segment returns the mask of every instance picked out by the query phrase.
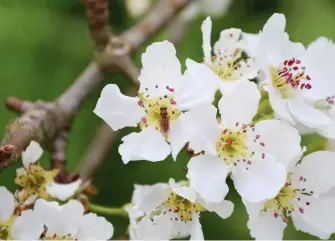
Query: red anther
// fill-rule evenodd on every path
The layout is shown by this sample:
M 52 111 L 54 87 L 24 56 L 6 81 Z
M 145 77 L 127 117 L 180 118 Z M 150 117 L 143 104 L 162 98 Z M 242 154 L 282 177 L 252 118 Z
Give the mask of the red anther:
M 225 143 L 229 145 L 231 145 L 233 143 L 232 140 L 226 140 Z
M 146 124 L 147 122 L 147 118 L 146 117 L 142 117 L 141 119 L 142 123 Z
M 306 79 L 308 80 L 312 80 L 311 79 L 309 75 L 306 75 Z
M 262 153 L 262 159 L 266 158 L 265 157 L 265 153 Z
M 250 126 L 252 129 L 255 125 L 256 124 L 251 124 Z
M 176 105 L 176 101 L 172 100 L 171 99 L 170 104 L 175 105 Z
M 295 66 L 294 65 L 293 70 L 298 70 L 298 68 L 299 67 Z
M 286 223 L 288 223 L 289 219 L 288 221 L 288 218 L 283 218 L 283 221 Z
M 287 65 L 288 60 L 285 60 L 284 63 L 284 65 Z
M 305 87 L 307 89 L 311 89 L 313 87 L 309 84 L 306 84 Z
M 278 212 L 274 212 L 274 216 L 276 219 L 279 215 Z
M 260 145 L 264 147 L 266 145 L 262 142 L 260 142 Z
M 140 99 L 137 103 L 139 106 L 144 107 L 143 101 L 141 100 Z
M 285 185 L 285 187 L 288 187 L 289 185 L 290 184 L 286 182 Z
M 246 162 L 248 163 L 246 164 L 251 165 L 252 162 L 250 160 Z
M 296 64 L 300 64 L 301 62 L 301 61 L 297 59 L 295 62 Z
M 171 92 L 174 92 L 174 88 L 169 88 L 167 89 Z
M 256 139 L 259 139 L 260 137 L 259 133 L 257 136 L 256 134 Z
M 178 207 L 173 211 L 178 212 L 179 212 L 180 208 Z
M 306 205 L 309 206 L 310 204 L 310 202 L 306 202 Z
M 303 177 L 301 175 L 299 178 L 299 181 L 302 181 L 303 179 Z
M 223 132 L 223 134 L 226 134 L 228 130 L 226 129 L 224 129 Z
M 303 214 L 304 213 L 304 209 L 303 208 L 299 208 L 299 212 Z
M 236 122 L 236 128 L 239 124 L 239 122 Z
M 291 66 L 294 64 L 295 60 L 296 59 L 293 59 L 288 61 L 288 65 Z
M 247 126 L 248 125 L 242 124 L 242 129 L 245 129 Z
M 303 89 L 305 87 L 305 83 L 304 83 L 301 85 L 301 89 Z

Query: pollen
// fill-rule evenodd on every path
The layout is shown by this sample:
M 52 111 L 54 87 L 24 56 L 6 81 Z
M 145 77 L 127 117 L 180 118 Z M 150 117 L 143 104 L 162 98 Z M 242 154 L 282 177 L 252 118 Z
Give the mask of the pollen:
M 23 201 L 24 200 L 28 199 L 31 195 L 37 194 L 39 197 L 47 199 L 48 195 L 46 191 L 46 185 L 53 180 L 56 176 L 58 172 L 58 170 L 49 171 L 45 171 L 40 165 L 31 164 L 28 168 L 21 173 L 17 175 L 14 182 L 22 188 L 23 197 Z
M 295 90 L 308 90 L 312 88 L 311 81 L 311 77 L 305 73 L 305 68 L 298 59 L 293 58 L 288 60 L 285 60 L 280 68 L 270 68 L 270 73 L 273 87 L 277 89 L 283 99 L 289 98 L 294 95 Z
M 185 222 L 192 221 L 192 215 L 195 213 L 199 213 L 206 210 L 201 205 L 197 203 L 193 203 L 190 201 L 180 196 L 173 192 L 172 191 L 167 201 L 165 201 L 164 205 L 170 212 L 174 212 L 177 214 L 181 221 Z
M 140 98 L 139 104 L 145 111 L 145 116 L 142 117 L 140 124 L 140 126 L 142 129 L 146 127 L 153 126 L 162 133 L 163 136 L 167 137 L 170 127 L 171 122 L 178 118 L 181 112 L 177 109 L 176 102 L 171 94 L 170 95 L 166 94 L 161 97 L 153 98 L 147 97 L 144 93 L 139 93 L 139 100 Z M 172 93 L 171 88 L 169 88 L 167 92 Z

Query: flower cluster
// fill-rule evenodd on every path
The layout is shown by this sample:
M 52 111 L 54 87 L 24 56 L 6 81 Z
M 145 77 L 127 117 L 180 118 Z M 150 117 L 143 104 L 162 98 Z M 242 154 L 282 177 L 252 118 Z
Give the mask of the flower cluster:
M 46 240 L 64 240 L 87 239 L 95 239 L 106 240 L 111 238 L 113 234 L 113 226 L 104 218 L 92 213 L 84 214 L 85 207 L 80 201 L 72 200 L 80 197 L 82 183 L 80 179 L 70 184 L 60 184 L 53 181 L 59 170 L 46 171 L 38 162 L 44 151 L 37 142 L 32 141 L 25 151 L 22 154 L 23 167 L 18 169 L 15 181 L 18 187 L 14 195 L 4 187 L 0 186 L 0 240 L 36 240 L 41 239 Z
M 241 196 L 249 216 L 248 226 L 251 236 L 257 239 L 282 239 L 285 227 L 291 219 L 297 229 L 327 240 L 335 230 L 335 174 L 335 153 L 321 150 L 304 156 L 305 148 L 301 146 L 301 131 L 317 132 L 327 138 L 335 139 L 335 117 L 334 113 L 335 93 L 335 70 L 332 66 L 335 59 L 335 44 L 322 36 L 305 48 L 301 43 L 291 42 L 285 30 L 286 20 L 283 14 L 274 14 L 267 22 L 259 34 L 247 34 L 238 29 L 223 30 L 213 48 L 211 44 L 211 19 L 207 18 L 202 25 L 204 59 L 199 63 L 187 58 L 185 73 L 181 69 L 174 46 L 167 41 L 152 43 L 142 56 L 142 67 L 139 79 L 140 85 L 137 97 L 124 96 L 116 84 L 109 84 L 103 90 L 93 113 L 100 117 L 114 130 L 130 127 L 139 127 L 140 131 L 135 131 L 122 138 L 119 152 L 124 163 L 143 160 L 154 162 L 163 161 L 171 154 L 174 160 L 185 146 L 193 153 L 187 165 L 187 174 L 184 181 L 176 182 L 171 178 L 168 183 L 159 183 L 152 185 L 136 185 L 131 203 L 126 207 L 130 220 L 130 238 L 135 239 L 170 239 L 190 236 L 194 239 L 204 239 L 199 218 L 204 211 L 216 212 L 224 220 L 232 214 L 234 205 L 225 199 L 229 191 L 226 179 L 231 178 L 237 191 Z

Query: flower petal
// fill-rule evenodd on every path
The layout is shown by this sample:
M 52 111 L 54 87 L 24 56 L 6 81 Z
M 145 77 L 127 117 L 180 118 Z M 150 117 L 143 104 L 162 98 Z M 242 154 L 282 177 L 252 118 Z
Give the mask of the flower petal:
M 296 229 L 296 230 L 300 231 L 305 232 L 318 237 L 318 238 L 326 240 L 330 238 L 332 232 L 326 232 L 313 226 L 303 219 L 302 215 L 298 215 L 295 213 L 293 213 L 292 216 L 293 223 Z
M 281 97 L 279 92 L 271 86 L 266 86 L 266 88 L 263 88 L 268 92 L 269 96 L 269 100 L 272 108 L 275 112 L 281 119 L 285 120 L 289 123 L 293 125 L 295 123 L 289 111 L 286 101 Z
M 243 163 L 241 163 L 232 169 L 232 177 L 236 189 L 243 199 L 249 202 L 253 203 L 260 202 L 266 199 L 271 199 L 275 197 L 284 185 L 286 181 L 286 171 L 285 166 L 281 163 L 276 161 L 275 157 L 266 154 L 264 158 L 258 157 L 257 153 L 252 159 L 250 165 Z
M 139 223 L 138 224 L 135 231 L 137 241 L 138 240 L 167 240 L 171 239 L 171 236 L 173 232 L 173 223 L 168 215 L 160 215 L 162 216 L 155 217 L 153 222 L 148 216 L 143 217 Z
M 325 114 L 321 111 L 314 108 L 306 103 L 300 98 L 296 98 L 292 99 L 288 99 L 288 106 L 291 112 L 298 121 L 307 126 L 313 128 L 319 127 L 324 125 L 331 124 L 332 122 L 330 118 Z
M 112 238 L 114 231 L 113 225 L 107 221 L 104 217 L 99 217 L 95 214 L 94 213 L 90 213 L 85 215 L 84 215 L 79 231 L 76 236 L 77 239 L 82 240 L 109 240 Z
M 261 96 L 256 84 L 248 81 L 244 81 L 237 85 L 234 91 L 226 97 L 222 97 L 218 104 L 221 115 L 222 121 L 229 127 L 234 127 L 237 122 L 241 124 L 248 124 L 252 122 L 252 117 L 256 114 Z
M 222 201 L 228 192 L 228 187 L 226 183 L 226 178 L 229 172 L 229 170 L 224 161 L 219 158 L 214 156 L 204 155 L 200 155 L 192 158 L 188 164 L 188 172 L 187 176 L 190 181 L 190 186 L 204 199 L 209 202 L 218 203 Z M 214 188 L 208 188 L 212 186 Z
M 182 114 L 180 118 L 183 130 L 183 133 L 185 140 L 189 141 L 189 147 L 196 153 L 204 151 L 209 154 L 216 155 L 216 142 L 220 135 L 220 128 L 217 122 L 216 116 L 217 110 L 213 105 L 208 104 L 204 104 L 195 108 L 184 114 Z M 206 113 L 206 115 L 203 114 Z
M 48 184 L 46 188 L 48 193 L 51 197 L 56 198 L 59 200 L 64 201 L 68 199 L 72 196 L 74 195 L 74 194 L 81 184 L 81 180 L 79 178 L 78 180 L 69 184 L 60 184 L 53 181 Z
M 0 211 L 0 221 L 5 220 L 6 220 L 13 214 L 15 207 L 15 203 L 14 196 L 4 187 L 0 187 L 0 196 L 1 200 Z
M 138 104 L 138 99 L 136 98 L 126 96 L 121 93 L 119 87 L 114 84 L 109 84 L 104 87 L 101 93 L 101 95 L 94 110 L 94 113 L 101 118 L 115 131 L 123 128 L 129 126 L 136 127 L 141 118 L 144 114 L 143 110 Z
M 215 92 L 218 88 L 218 84 L 220 81 L 219 77 L 207 66 L 203 64 L 197 63 L 191 59 L 187 59 L 186 62 L 187 69 L 184 74 L 183 78 L 178 89 L 175 90 L 175 95 L 174 95 L 177 106 L 179 110 L 188 110 L 195 107 L 200 104 L 205 103 L 210 103 L 214 100 L 214 96 Z
M 321 135 L 327 138 L 334 139 L 335 139 L 335 121 L 331 122 L 333 123 L 324 126 L 317 129 L 317 132 Z
M 212 18 L 208 17 L 203 21 L 201 28 L 202 32 L 202 36 L 203 44 L 202 46 L 204 54 L 204 60 L 206 64 L 208 64 L 212 63 L 211 56 L 212 56 L 211 51 L 212 50 L 211 45 L 211 34 L 212 24 L 211 19 Z
M 167 200 L 170 194 L 171 193 L 170 188 L 167 184 L 163 183 L 156 183 L 158 184 L 150 185 L 143 185 L 140 190 L 141 196 L 137 198 L 136 203 L 134 203 L 138 208 L 144 212 L 149 212 L 149 213 L 154 210 L 159 206 L 165 201 Z
M 166 90 L 166 86 L 175 88 L 179 81 L 182 75 L 180 62 L 176 56 L 176 52 L 175 48 L 173 44 L 167 41 L 160 42 L 156 42 L 147 47 L 146 52 L 142 56 L 142 66 L 141 73 L 139 77 L 140 84 L 140 88 L 139 92 L 145 92 L 146 87 L 147 88 L 151 97 L 156 97 L 164 94 Z M 155 88 L 156 84 L 157 85 L 163 88 Z
M 199 215 L 197 214 L 193 214 L 192 219 L 192 225 L 190 231 L 191 236 L 190 240 L 204 240 L 204 237 L 201 224 L 199 219 Z
M 312 88 L 304 92 L 304 96 L 311 98 L 315 100 L 321 99 L 335 94 L 335 84 L 334 80 L 335 72 L 333 65 L 335 58 L 335 52 L 334 43 L 325 37 L 321 37 L 309 45 L 306 52 L 301 58 L 302 62 L 306 68 L 306 73 L 311 77 L 312 81 Z
M 245 51 L 249 57 L 255 57 L 257 50 L 258 45 L 260 38 L 259 34 L 246 33 L 242 33 L 242 36 L 243 38 L 246 42 L 247 43 Z
M 195 192 L 192 188 L 189 187 L 184 185 L 176 184 L 174 179 L 170 178 L 169 183 L 170 186 L 173 192 L 182 197 L 188 200 L 193 203 L 196 201 L 197 196 Z
M 251 142 L 258 151 L 271 154 L 276 156 L 277 160 L 286 166 L 295 165 L 300 158 L 302 154 L 302 150 L 300 145 L 301 137 L 296 129 L 289 125 L 282 122 L 278 120 L 267 120 L 259 122 L 255 125 L 255 134 L 259 135 L 259 141 L 255 142 L 251 141 Z M 264 146 L 260 145 L 260 143 L 264 143 Z M 252 137 L 253 140 L 256 137 Z M 292 160 L 294 162 L 291 164 Z
M 34 163 L 38 160 L 39 160 L 43 153 L 43 150 L 39 144 L 40 143 L 34 142 L 36 141 L 31 141 L 29 145 L 26 149 L 27 150 L 23 151 L 21 156 L 22 158 L 23 164 L 26 169 L 28 168 L 30 164 Z
M 123 143 L 119 147 L 119 153 L 121 154 L 123 162 L 126 164 L 130 161 L 134 161 L 145 160 L 153 162 L 161 161 L 165 159 L 170 153 L 171 149 L 169 145 L 159 131 L 158 131 L 153 127 L 149 127 L 144 129 L 138 133 L 132 133 L 122 138 Z
M 233 212 L 234 208 L 234 204 L 230 201 L 224 200 L 219 203 L 211 203 L 205 202 L 204 205 L 205 209 L 208 211 L 217 213 L 222 219 L 226 219 L 226 218 L 230 217 Z
M 180 117 L 172 123 L 171 124 L 169 133 L 168 137 L 168 141 L 170 142 L 171 149 L 171 153 L 174 160 L 176 161 L 178 155 L 181 150 L 185 145 L 187 141 L 183 132 L 183 123 L 182 125 L 183 118 L 180 118 Z
M 319 194 L 324 193 L 328 191 L 335 186 L 335 176 L 333 171 L 335 167 L 335 152 L 325 151 L 318 151 L 308 155 L 304 157 L 300 165 L 298 165 L 294 171 L 295 178 L 293 180 L 297 182 L 293 184 L 298 187 L 302 186 Z M 306 182 L 298 182 L 300 176 L 306 178 Z
M 44 230 L 44 225 L 43 220 L 38 214 L 38 213 L 31 210 L 27 210 L 23 212 L 22 211 L 21 216 L 17 217 L 13 225 L 13 235 L 15 240 L 38 240 L 43 232 Z
M 249 203 L 244 201 L 247 211 L 249 215 L 249 219 L 247 225 L 250 230 L 250 235 L 257 240 L 282 240 L 284 231 L 287 225 L 281 218 L 275 218 L 272 214 L 268 213 L 261 213 L 261 211 L 264 207 L 264 202 L 260 203 Z

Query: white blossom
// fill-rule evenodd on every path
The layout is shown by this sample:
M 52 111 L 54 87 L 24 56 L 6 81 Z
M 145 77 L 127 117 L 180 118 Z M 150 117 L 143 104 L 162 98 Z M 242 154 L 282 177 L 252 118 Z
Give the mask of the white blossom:
M 328 40 L 321 38 L 310 44 L 306 50 L 302 44 L 290 42 L 288 35 L 285 31 L 286 20 L 284 15 L 280 14 L 274 14 L 267 22 L 259 36 L 259 40 L 256 49 L 256 60 L 258 65 L 266 76 L 265 80 L 262 84 L 269 94 L 269 98 L 271 106 L 277 115 L 281 118 L 293 124 L 298 122 L 312 128 L 317 128 L 331 123 L 331 119 L 326 114 L 314 107 L 312 103 L 317 100 L 333 95 L 335 91 L 333 77 L 335 74 L 335 70 L 332 66 L 335 59 L 334 51 Z
M 49 202 L 43 199 L 38 199 L 35 203 L 34 211 L 42 218 L 44 224 L 47 229 L 45 236 L 46 239 L 50 238 L 55 239 L 68 239 L 91 240 L 109 240 L 113 235 L 114 229 L 111 223 L 110 223 L 103 217 L 99 217 L 93 213 L 84 214 L 84 208 L 82 204 L 75 200 L 70 200 L 65 204 L 60 206 L 57 202 Z
M 134 132 L 122 138 L 123 143 L 118 147 L 124 163 L 131 161 L 146 160 L 154 162 L 163 160 L 172 152 L 174 160 L 186 141 L 180 137 L 181 129 L 180 116 L 186 111 L 204 102 L 212 103 L 214 96 L 214 88 L 203 81 L 205 79 L 213 73 L 207 67 L 189 60 L 187 61 L 195 66 L 195 71 L 186 71 L 182 76 L 180 63 L 176 56 L 176 52 L 174 46 L 167 41 L 151 44 L 142 56 L 142 61 L 143 67 L 139 78 L 140 86 L 138 97 L 129 97 L 122 94 L 116 84 L 108 84 L 103 90 L 95 108 L 94 113 L 96 114 L 109 124 L 113 130 L 117 130 L 129 126 L 135 127 L 139 125 L 141 132 Z
M 223 94 L 229 94 L 235 87 L 239 83 L 243 81 L 247 81 L 256 77 L 258 72 L 258 69 L 253 60 L 250 58 L 243 60 L 242 53 L 247 47 L 246 43 L 242 38 L 242 30 L 233 28 L 224 30 L 220 33 L 220 37 L 214 46 L 214 55 L 212 58 L 211 35 L 212 23 L 209 17 L 203 22 L 201 29 L 202 29 L 203 41 L 204 63 L 206 65 L 216 74 L 214 78 L 206 79 L 207 82 L 213 82 L 217 84 Z
M 335 182 L 335 176 L 332 174 L 335 167 L 334 157 L 335 159 L 335 153 L 327 151 L 318 151 L 304 157 L 301 163 L 296 166 L 294 164 L 287 176 L 287 180 L 276 197 L 259 203 L 250 203 L 244 200 L 249 216 L 248 226 L 251 232 L 251 236 L 257 239 L 282 239 L 284 230 L 291 216 L 295 228 L 323 239 L 329 239 L 330 235 L 335 232 L 335 194 L 334 190 Z
M 181 16 L 183 18 L 187 21 L 191 21 L 198 17 L 200 15 L 215 17 L 217 17 L 224 16 L 227 12 L 231 6 L 232 0 L 214 0 L 216 1 L 210 0 L 194 0 L 182 11 Z
M 126 8 L 130 16 L 134 18 L 137 18 L 141 16 L 147 12 L 150 8 L 152 3 L 151 4 L 151 0 L 126 0 L 125 2 Z
M 81 179 L 80 179 L 68 184 L 63 184 L 57 183 L 54 181 L 50 182 L 46 187 L 46 189 L 49 195 L 53 198 L 55 198 L 62 201 L 65 201 L 73 196 L 80 186 L 82 182 Z
M 227 176 L 230 172 L 236 189 L 243 198 L 251 202 L 258 202 L 265 199 L 274 197 L 285 183 L 286 173 L 285 166 L 281 163 L 287 163 L 300 157 L 302 153 L 300 145 L 300 135 L 294 128 L 277 120 L 265 120 L 253 125 L 252 120 L 257 111 L 260 94 L 255 83 L 245 81 L 240 83 L 231 94 L 221 99 L 218 104 L 221 115 L 221 124 L 218 123 L 216 118 L 217 110 L 213 105 L 201 106 L 192 110 L 183 116 L 187 121 L 188 125 L 183 126 L 184 134 L 189 142 L 189 147 L 197 153 L 204 153 L 192 158 L 188 164 L 188 177 L 194 190 L 207 201 L 216 202 L 221 202 L 228 192 L 228 187 L 225 182 Z
M 170 179 L 169 184 L 159 183 L 149 186 L 135 185 L 135 188 L 132 201 L 132 205 L 127 208 L 130 215 L 131 224 L 130 231 L 132 239 L 166 239 L 181 238 L 189 236 L 194 240 L 202 240 L 204 239 L 200 221 L 199 222 L 200 213 L 206 210 L 217 213 L 222 218 L 227 218 L 232 214 L 234 206 L 230 201 L 223 200 L 220 204 L 209 203 L 200 198 L 192 188 L 190 188 L 186 182 L 175 183 L 174 179 Z
M 0 209 L 0 240 L 14 239 L 17 240 L 26 240 L 31 239 L 33 240 L 38 239 L 44 230 L 42 221 L 39 216 L 32 212 L 31 210 L 23 211 L 20 216 L 16 216 L 14 213 L 16 207 L 14 196 L 4 187 L 0 187 L 0 198 L 1 202 Z

